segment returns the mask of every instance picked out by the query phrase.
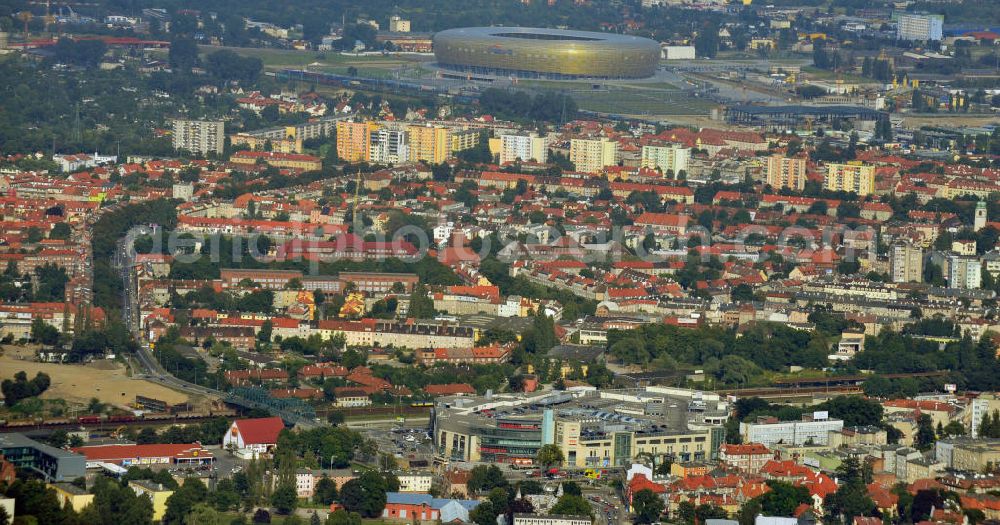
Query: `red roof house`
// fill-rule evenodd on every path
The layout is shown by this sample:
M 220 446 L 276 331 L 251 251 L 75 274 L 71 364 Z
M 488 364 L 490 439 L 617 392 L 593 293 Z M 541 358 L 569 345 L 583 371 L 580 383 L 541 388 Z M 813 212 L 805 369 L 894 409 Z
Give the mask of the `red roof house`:
M 223 438 L 223 449 L 234 448 L 246 455 L 254 456 L 261 453 L 269 453 L 276 445 L 278 436 L 285 427 L 281 418 L 277 417 L 235 420 Z

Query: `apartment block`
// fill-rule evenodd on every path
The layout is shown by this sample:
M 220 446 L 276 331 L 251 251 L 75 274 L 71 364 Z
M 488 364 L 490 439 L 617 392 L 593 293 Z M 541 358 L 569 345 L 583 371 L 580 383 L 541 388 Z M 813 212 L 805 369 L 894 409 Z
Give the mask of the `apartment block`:
M 574 164 L 576 171 L 588 173 L 601 173 L 606 166 L 612 166 L 617 164 L 617 154 L 618 144 L 603 137 L 599 139 L 572 139 L 570 146 L 570 161 Z
M 901 40 L 920 41 L 940 41 L 943 36 L 943 15 L 901 14 L 897 22 L 897 38 Z
M 948 257 L 948 283 L 951 288 L 974 289 L 981 287 L 981 277 L 982 265 L 978 258 L 954 255 Z
M 677 144 L 662 144 L 660 145 L 643 145 L 641 153 L 641 167 L 645 168 L 656 169 L 665 174 L 669 173 L 673 173 L 675 177 L 681 171 L 687 171 L 690 157 L 690 149 Z
M 519 160 L 524 161 L 533 161 L 543 163 L 547 162 L 547 150 L 546 139 L 535 134 L 528 135 L 500 135 L 500 141 L 501 145 L 500 150 L 499 161 L 501 165 Z
M 210 153 L 223 154 L 225 134 L 223 121 L 194 120 L 177 119 L 172 121 L 173 135 L 172 139 L 174 150 L 184 150 L 201 155 Z
M 912 282 L 922 282 L 923 278 L 923 251 L 921 247 L 907 244 L 898 244 L 893 246 L 890 255 L 890 264 L 892 281 L 897 283 Z
M 443 163 L 451 154 L 452 138 L 451 130 L 445 127 L 422 125 L 410 125 L 405 129 L 409 135 L 410 160 L 427 162 L 433 164 Z
M 767 184 L 774 188 L 788 188 L 796 190 L 803 190 L 806 182 L 806 159 L 801 157 L 785 157 L 781 155 L 768 156 L 766 175 Z
M 875 166 L 865 165 L 854 161 L 845 164 L 835 163 L 827 164 L 827 173 L 825 177 L 825 188 L 831 191 L 838 191 L 853 192 L 860 196 L 865 196 L 874 192 L 875 186 Z
M 410 156 L 407 134 L 404 130 L 394 129 L 390 129 L 384 127 L 372 132 L 371 136 L 370 153 L 370 162 L 380 164 L 399 164 L 407 162 Z
M 363 162 L 370 160 L 370 142 L 372 133 L 378 130 L 379 124 L 375 122 L 360 122 L 338 121 L 336 125 L 337 149 L 337 156 L 342 160 L 348 162 Z
M 827 419 L 821 416 L 810 418 L 804 417 L 802 421 L 792 421 L 780 422 L 775 419 L 751 423 L 740 423 L 740 430 L 745 442 L 759 443 L 769 447 L 779 443 L 789 445 L 803 445 L 807 444 L 826 445 L 829 440 L 829 432 L 843 430 L 843 420 Z

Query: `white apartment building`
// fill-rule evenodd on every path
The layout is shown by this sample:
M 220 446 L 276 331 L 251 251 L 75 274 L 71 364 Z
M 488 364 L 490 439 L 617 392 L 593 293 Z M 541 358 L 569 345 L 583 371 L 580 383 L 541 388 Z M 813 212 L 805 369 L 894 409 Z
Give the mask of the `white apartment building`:
M 665 174 L 671 171 L 675 176 L 682 170 L 686 172 L 688 168 L 688 162 L 690 158 L 690 149 L 677 144 L 665 144 L 661 145 L 643 145 L 641 153 L 641 166 L 645 168 L 656 169 Z
M 821 413 L 817 413 L 812 420 L 779 422 L 749 423 L 740 423 L 740 430 L 745 442 L 760 443 L 768 447 L 778 444 L 804 445 L 808 442 L 818 445 L 826 445 L 829 439 L 828 432 L 842 430 L 844 425 L 843 420 L 825 418 Z
M 937 15 L 901 14 L 897 23 L 897 36 L 900 40 L 923 41 L 938 41 L 942 40 L 943 34 L 943 15 Z
M 948 285 L 953 288 L 974 289 L 981 287 L 981 275 L 982 265 L 978 258 L 954 255 L 948 257 Z
M 541 163 L 547 162 L 547 142 L 545 138 L 539 137 L 535 134 L 528 135 L 500 135 L 501 145 L 499 161 L 501 165 L 519 160 L 524 161 L 533 161 Z
M 399 482 L 399 492 L 424 493 L 430 492 L 433 481 L 433 475 L 427 472 L 405 472 L 397 474 Z
M 391 129 L 383 127 L 371 133 L 370 162 L 380 164 L 399 164 L 409 162 L 409 144 L 407 131 Z
M 224 146 L 225 136 L 223 121 L 192 120 L 177 119 L 172 121 L 173 135 L 172 139 L 174 150 L 186 150 L 192 153 L 203 155 L 210 153 L 222 154 Z

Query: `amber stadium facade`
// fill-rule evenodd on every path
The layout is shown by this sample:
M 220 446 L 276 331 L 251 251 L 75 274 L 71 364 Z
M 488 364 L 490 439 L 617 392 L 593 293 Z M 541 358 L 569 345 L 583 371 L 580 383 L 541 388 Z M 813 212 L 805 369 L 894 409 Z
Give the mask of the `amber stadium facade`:
M 439 67 L 481 75 L 510 76 L 522 78 L 570 79 L 614 79 L 650 77 L 655 73 L 660 55 L 660 47 L 657 42 L 645 38 L 609 33 L 518 27 L 476 27 L 445 30 L 434 35 L 433 44 L 436 60 Z

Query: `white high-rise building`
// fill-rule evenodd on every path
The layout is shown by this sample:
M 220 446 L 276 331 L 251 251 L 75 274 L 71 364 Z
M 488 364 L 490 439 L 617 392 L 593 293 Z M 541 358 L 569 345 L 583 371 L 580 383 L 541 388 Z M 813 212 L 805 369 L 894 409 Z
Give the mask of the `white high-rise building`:
M 370 160 L 372 163 L 383 164 L 400 164 L 409 161 L 409 144 L 406 131 L 403 130 L 391 129 L 383 127 L 371 133 Z
M 953 255 L 948 257 L 948 286 L 952 288 L 971 289 L 977 289 L 981 287 L 981 277 L 982 265 L 979 258 L 963 256 Z
M 943 15 L 938 15 L 902 14 L 899 18 L 897 24 L 897 38 L 901 40 L 920 41 L 938 41 L 942 40 L 943 34 Z
M 547 142 L 545 138 L 539 137 L 535 134 L 528 135 L 500 135 L 501 147 L 499 159 L 501 165 L 519 160 L 524 161 L 533 161 L 541 163 L 547 162 Z
M 172 121 L 173 135 L 172 139 L 174 150 L 186 150 L 192 153 L 203 155 L 210 153 L 222 154 L 224 149 L 225 134 L 223 121 L 193 120 L 176 119 Z
M 657 169 L 665 174 L 672 172 L 675 178 L 681 170 L 687 171 L 690 157 L 690 149 L 678 144 L 662 144 L 658 145 L 643 145 L 641 153 L 641 166 L 645 168 Z

